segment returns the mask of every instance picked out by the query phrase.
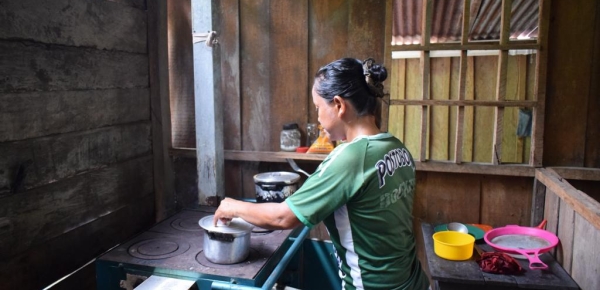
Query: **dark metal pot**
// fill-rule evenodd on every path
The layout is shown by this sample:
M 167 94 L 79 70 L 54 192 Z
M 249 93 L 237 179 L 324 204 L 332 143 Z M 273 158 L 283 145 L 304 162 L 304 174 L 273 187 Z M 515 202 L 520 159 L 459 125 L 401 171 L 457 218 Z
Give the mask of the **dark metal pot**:
M 298 188 L 298 183 L 300 179 L 300 175 L 295 173 L 281 171 L 283 172 L 267 172 L 254 175 L 254 179 L 256 191 L 256 202 L 281 202 L 294 193 Z
M 243 261 L 248 257 L 250 248 L 250 238 L 253 225 L 239 218 L 235 218 L 227 225 L 219 223 L 219 226 L 214 226 L 213 220 L 214 214 L 200 219 L 199 224 L 204 230 L 203 245 L 203 253 L 208 261 L 218 264 L 234 264 Z

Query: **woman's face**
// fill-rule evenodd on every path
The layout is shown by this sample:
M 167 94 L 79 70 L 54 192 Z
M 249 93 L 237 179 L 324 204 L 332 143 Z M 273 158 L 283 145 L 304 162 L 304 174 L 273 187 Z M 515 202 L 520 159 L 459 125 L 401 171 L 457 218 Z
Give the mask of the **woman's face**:
M 344 133 L 341 121 L 338 115 L 338 110 L 334 103 L 330 103 L 325 99 L 318 95 L 313 86 L 312 95 L 313 103 L 317 111 L 318 119 L 319 122 L 328 134 L 331 141 L 344 140 L 345 136 L 343 136 Z

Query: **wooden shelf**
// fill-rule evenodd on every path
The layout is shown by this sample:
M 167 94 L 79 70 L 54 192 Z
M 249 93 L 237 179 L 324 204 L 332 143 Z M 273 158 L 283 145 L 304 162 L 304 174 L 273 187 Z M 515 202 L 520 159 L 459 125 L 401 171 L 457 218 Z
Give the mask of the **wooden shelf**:
M 277 152 L 273 151 L 254 151 L 232 150 L 224 150 L 224 159 L 232 161 L 244 161 L 267 162 L 280 162 L 285 163 L 287 158 L 297 160 L 316 161 L 320 162 L 326 158 L 327 154 L 311 154 L 307 153 L 285 152 L 281 151 Z M 196 148 L 171 148 L 169 151 L 170 156 L 196 158 Z
M 506 176 L 520 176 L 531 177 L 535 176 L 535 168 L 527 164 L 509 164 L 495 165 L 487 163 L 467 163 L 457 164 L 452 162 L 434 161 L 429 161 L 423 162 L 415 161 L 417 171 L 458 173 L 467 174 L 501 175 Z M 300 160 L 320 162 L 326 158 L 327 154 L 313 154 L 289 152 L 254 151 L 232 150 L 224 150 L 224 156 L 225 160 L 234 161 L 269 162 L 278 162 L 285 163 L 287 157 L 296 160 Z M 173 148 L 169 150 L 170 156 L 196 158 L 196 152 L 195 148 Z

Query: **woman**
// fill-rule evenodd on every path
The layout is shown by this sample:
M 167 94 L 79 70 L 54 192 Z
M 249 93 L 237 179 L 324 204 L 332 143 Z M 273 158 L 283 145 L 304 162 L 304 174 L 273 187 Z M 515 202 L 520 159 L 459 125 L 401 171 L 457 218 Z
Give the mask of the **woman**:
M 335 148 L 319 166 L 298 191 L 281 203 L 251 203 L 225 198 L 215 213 L 215 223 L 239 217 L 259 227 L 275 229 L 290 229 L 303 224 L 310 227 L 324 221 L 336 250 L 343 289 L 427 289 L 428 281 L 416 257 L 415 241 L 412 229 L 412 207 L 415 188 L 415 166 L 411 155 L 398 139 L 387 133 L 380 133 L 376 116 L 379 100 L 383 95 L 383 82 L 387 77 L 387 70 L 370 59 L 363 62 L 356 59 L 343 58 L 320 68 L 316 75 L 312 92 L 312 99 L 318 113 L 318 120 L 333 141 L 340 140 L 346 141 Z

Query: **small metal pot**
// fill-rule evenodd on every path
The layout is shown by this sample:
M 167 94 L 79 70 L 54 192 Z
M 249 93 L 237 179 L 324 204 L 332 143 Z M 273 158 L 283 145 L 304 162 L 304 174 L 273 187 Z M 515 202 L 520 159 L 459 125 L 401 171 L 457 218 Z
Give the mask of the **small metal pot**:
M 214 226 L 213 220 L 214 214 L 200 219 L 199 224 L 204 230 L 203 245 L 203 252 L 207 260 L 213 263 L 220 264 L 233 264 L 238 263 L 244 260 L 248 257 L 250 248 L 250 238 L 253 225 L 239 218 L 235 218 L 227 225 L 219 223 L 219 226 Z
M 298 182 L 300 179 L 300 175 L 295 173 L 281 171 L 283 172 L 267 172 L 254 175 L 254 179 L 256 191 L 256 202 L 281 202 L 294 193 L 298 188 Z

